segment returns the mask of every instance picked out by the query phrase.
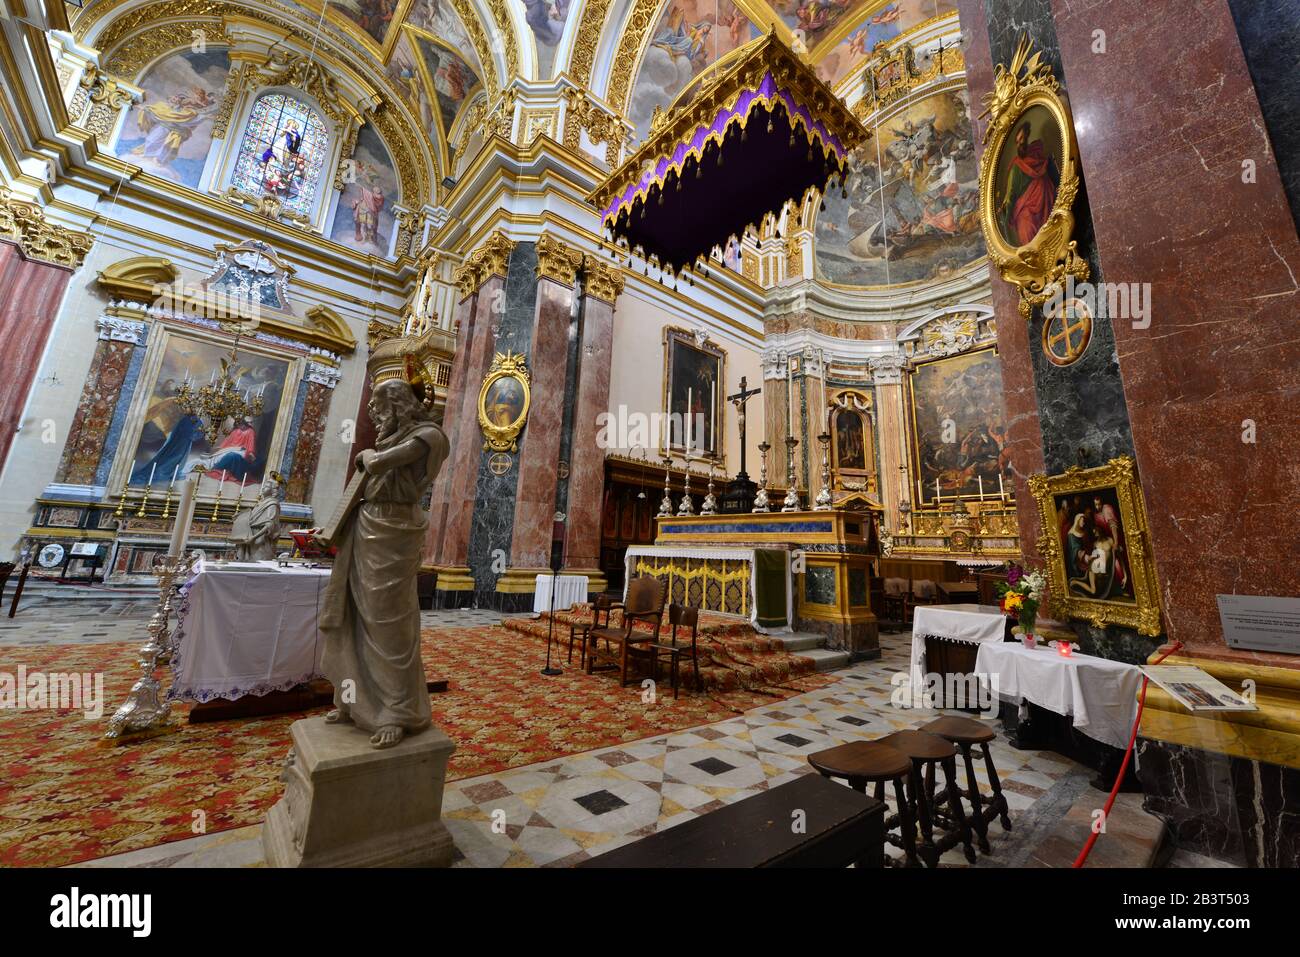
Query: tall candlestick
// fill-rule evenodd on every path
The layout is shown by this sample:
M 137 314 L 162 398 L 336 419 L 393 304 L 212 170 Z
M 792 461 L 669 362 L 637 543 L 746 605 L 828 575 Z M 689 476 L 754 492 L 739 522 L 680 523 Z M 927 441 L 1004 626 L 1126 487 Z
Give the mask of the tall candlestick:
M 793 367 L 787 358 L 788 410 L 788 437 L 793 437 L 794 433 L 794 403 L 793 380 Z
M 691 387 L 688 387 L 688 391 L 684 429 L 685 436 L 684 443 L 684 453 L 688 458 L 691 441 L 691 420 L 693 416 L 693 391 Z

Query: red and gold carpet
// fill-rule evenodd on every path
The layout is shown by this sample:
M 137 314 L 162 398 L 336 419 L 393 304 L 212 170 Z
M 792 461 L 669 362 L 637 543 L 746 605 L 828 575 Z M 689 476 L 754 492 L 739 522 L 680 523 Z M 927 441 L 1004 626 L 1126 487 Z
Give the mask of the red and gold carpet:
M 94 721 L 72 711 L 0 711 L 0 865 L 54 866 L 86 860 L 258 822 L 281 794 L 280 767 L 289 746 L 289 726 L 301 713 L 190 726 L 182 721 L 187 709 L 178 707 L 179 730 L 138 744 L 107 748 L 99 744 L 111 711 L 123 700 L 135 677 L 135 643 L 4 648 L 8 668 L 104 673 L 105 716 Z M 643 703 L 639 687 L 621 688 L 608 674 L 586 675 L 575 664 L 558 677 L 542 677 L 545 644 L 497 626 L 424 632 L 424 658 L 430 676 L 449 679 L 449 692 L 432 696 L 433 718 L 457 744 L 448 775 L 456 780 L 709 723 L 831 682 L 818 674 L 791 678 L 777 687 L 658 698 L 654 704 Z

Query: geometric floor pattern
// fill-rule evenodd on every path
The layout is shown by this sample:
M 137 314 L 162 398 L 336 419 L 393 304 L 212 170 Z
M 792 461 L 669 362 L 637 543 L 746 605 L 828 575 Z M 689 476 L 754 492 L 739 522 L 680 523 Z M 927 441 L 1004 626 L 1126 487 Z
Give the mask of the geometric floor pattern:
M 870 739 L 931 720 L 939 711 L 903 709 L 891 704 L 891 676 L 906 665 L 910 635 L 882 635 L 882 658 L 832 673 L 839 682 L 703 726 L 450 783 L 444 796 L 443 817 L 455 841 L 457 867 L 565 867 L 810 773 L 806 754 L 847 741 Z M 991 825 L 992 856 L 980 855 L 977 867 L 1022 865 L 1036 842 L 1087 789 L 1091 772 L 1055 753 L 1013 750 L 995 722 L 994 758 L 1011 810 L 1012 832 Z M 258 826 L 100 860 L 99 865 L 131 866 L 258 865 L 261 859 Z M 958 849 L 941 858 L 944 866 L 969 866 Z M 1106 795 L 1095 791 L 1099 808 Z M 985 787 L 982 766 L 976 769 Z

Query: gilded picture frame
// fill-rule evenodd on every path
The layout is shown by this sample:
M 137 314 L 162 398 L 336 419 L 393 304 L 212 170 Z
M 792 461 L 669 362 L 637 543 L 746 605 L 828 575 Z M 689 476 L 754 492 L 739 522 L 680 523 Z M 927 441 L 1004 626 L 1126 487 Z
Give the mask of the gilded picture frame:
M 1020 290 L 1019 312 L 1025 319 L 1060 290 L 1068 275 L 1081 282 L 1089 277 L 1089 265 L 1077 254 L 1072 207 L 1080 187 L 1078 149 L 1070 109 L 1048 64 L 1040 61 L 1027 37 L 1022 37 L 1010 65 L 997 64 L 993 91 L 985 95 L 985 112 L 991 118 L 984 134 L 985 148 L 980 160 L 979 199 L 980 221 L 990 259 L 1003 278 Z M 1015 217 L 1015 227 L 1008 226 L 1008 217 Z
M 871 394 L 853 389 L 838 390 L 828 405 L 831 464 L 835 487 L 841 490 L 876 491 L 876 462 L 874 405 Z
M 1158 579 L 1151 549 L 1149 529 L 1133 457 L 1121 456 L 1095 468 L 1071 467 L 1059 476 L 1031 475 L 1028 485 L 1039 509 L 1042 530 L 1038 543 L 1039 553 L 1046 565 L 1050 591 L 1049 606 L 1054 616 L 1085 620 L 1098 627 L 1109 625 L 1131 628 L 1144 635 L 1155 636 L 1162 633 Z
M 663 331 L 664 361 L 662 407 L 668 420 L 661 432 L 661 448 L 665 454 L 683 455 L 687 452 L 681 432 L 684 426 L 681 418 L 688 400 L 701 407 L 708 402 L 704 389 L 712 384 L 713 406 L 706 415 L 706 432 L 703 437 L 692 435 L 692 457 L 712 461 L 725 468 L 725 446 L 723 436 L 723 410 L 726 403 L 726 351 L 712 342 L 706 332 L 667 326 Z
M 525 426 L 531 403 L 530 377 L 524 355 L 509 353 L 496 354 L 492 364 L 482 383 L 477 405 L 479 425 L 484 436 L 483 450 L 499 452 L 518 452 L 518 436 Z

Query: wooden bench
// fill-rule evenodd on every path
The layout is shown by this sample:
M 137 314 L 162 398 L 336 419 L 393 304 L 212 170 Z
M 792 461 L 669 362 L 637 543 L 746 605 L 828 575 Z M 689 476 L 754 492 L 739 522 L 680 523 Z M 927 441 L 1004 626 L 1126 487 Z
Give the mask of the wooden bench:
M 620 868 L 765 867 L 883 867 L 884 803 L 812 773 L 783 785 L 582 862 L 579 867 Z M 803 833 L 794 831 L 795 811 L 802 811 Z

